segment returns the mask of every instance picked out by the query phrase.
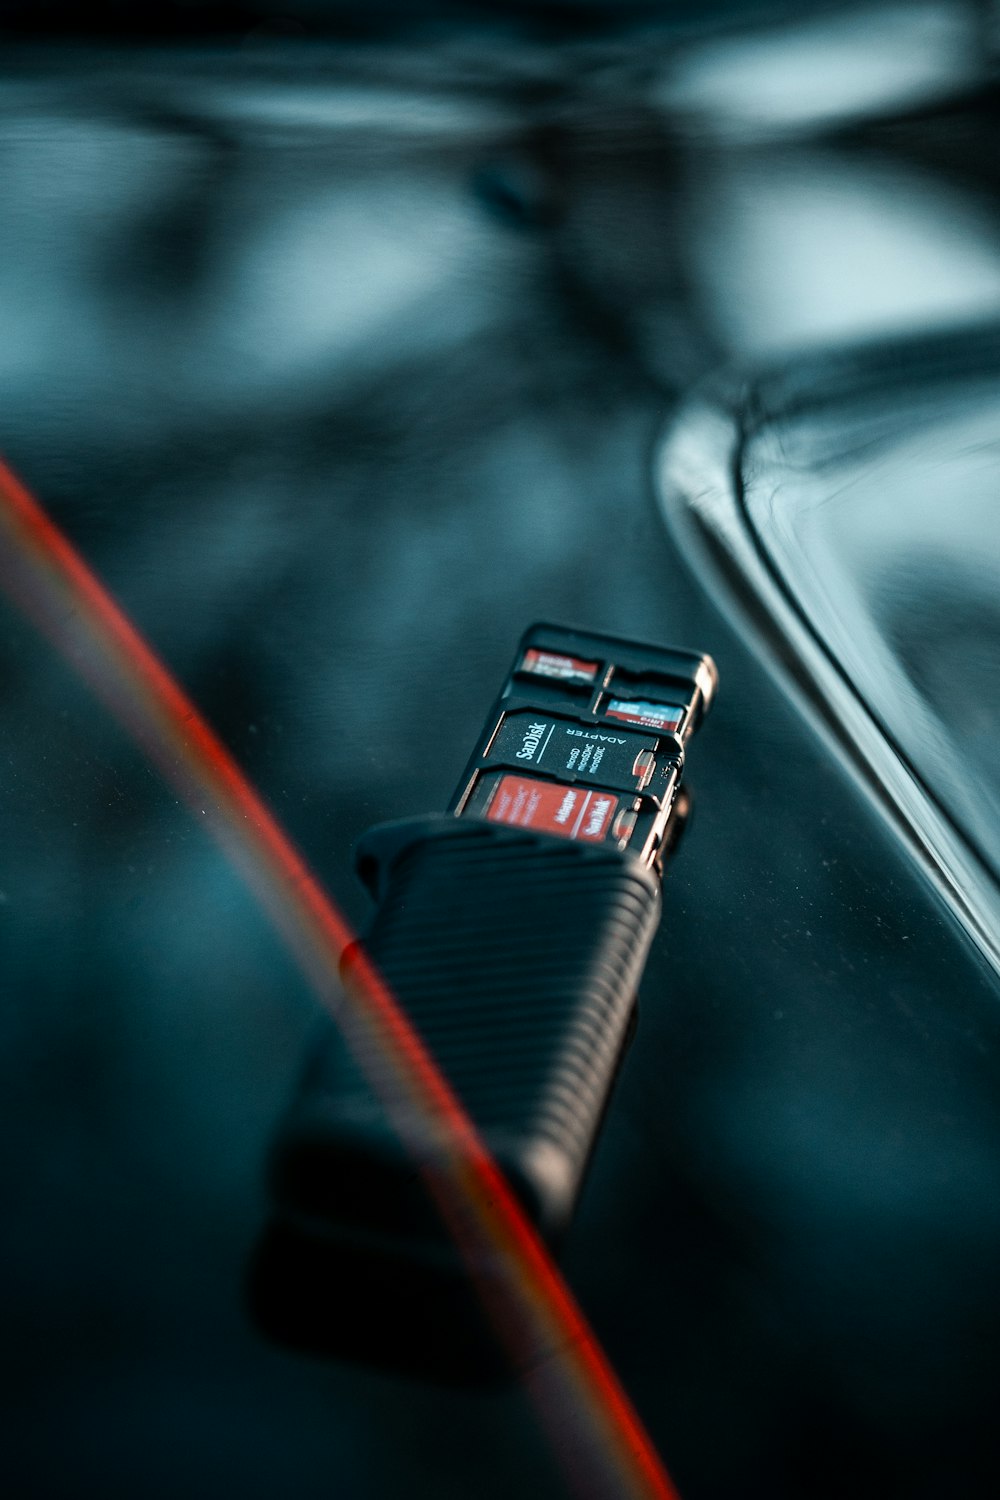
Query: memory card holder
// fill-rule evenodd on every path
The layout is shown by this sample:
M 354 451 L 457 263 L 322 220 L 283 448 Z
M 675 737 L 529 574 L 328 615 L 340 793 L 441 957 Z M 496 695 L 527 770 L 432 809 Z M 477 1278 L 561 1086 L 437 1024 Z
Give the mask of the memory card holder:
M 686 745 L 712 699 L 716 681 L 715 665 L 704 655 L 539 624 L 528 630 L 520 642 L 513 668 L 488 718 L 483 735 L 462 776 L 450 810 L 458 815 L 529 828 L 571 841 L 608 843 L 651 866 L 659 855 L 682 774 Z
M 458 1097 L 527 1213 L 551 1244 L 557 1245 L 569 1222 L 634 1020 L 638 983 L 659 918 L 661 861 L 683 820 L 678 790 L 685 745 L 712 696 L 715 672 L 708 658 L 538 625 L 527 632 L 446 814 L 381 825 L 360 840 L 356 866 L 376 905 L 363 947 Z M 271 1160 L 272 1217 L 252 1267 L 251 1299 L 259 1324 L 279 1341 L 319 1352 L 460 1380 L 496 1371 L 498 1349 L 470 1287 L 468 1273 L 424 1182 L 420 1149 L 396 1133 L 336 1027 L 321 1026 L 297 1094 L 279 1132 Z M 609 693 L 623 703 L 661 704 L 649 686 L 676 684 L 684 694 L 681 732 L 610 720 L 602 713 Z

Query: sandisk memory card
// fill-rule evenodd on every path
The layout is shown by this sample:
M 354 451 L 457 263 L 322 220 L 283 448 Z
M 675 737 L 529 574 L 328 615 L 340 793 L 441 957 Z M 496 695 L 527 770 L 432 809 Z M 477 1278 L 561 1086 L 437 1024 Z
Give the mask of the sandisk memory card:
M 657 738 L 525 710 L 505 715 L 488 749 L 486 759 L 515 767 L 542 770 L 552 775 L 590 781 L 623 791 L 639 791 L 649 784 L 655 770 Z
M 605 719 L 612 719 L 619 722 L 652 729 L 662 733 L 679 733 L 687 709 L 684 705 L 625 699 L 611 698 L 604 704 L 602 712 Z
M 520 673 L 559 680 L 564 682 L 583 685 L 593 684 L 597 678 L 601 663 L 597 661 L 589 661 L 574 656 L 532 647 L 524 651 L 517 668 Z
M 590 842 L 604 841 L 621 826 L 620 815 L 631 815 L 630 834 L 634 823 L 633 798 L 623 797 L 610 790 L 545 780 L 516 773 L 498 772 L 483 777 L 473 794 L 468 811 L 489 821 L 531 829 L 564 838 Z

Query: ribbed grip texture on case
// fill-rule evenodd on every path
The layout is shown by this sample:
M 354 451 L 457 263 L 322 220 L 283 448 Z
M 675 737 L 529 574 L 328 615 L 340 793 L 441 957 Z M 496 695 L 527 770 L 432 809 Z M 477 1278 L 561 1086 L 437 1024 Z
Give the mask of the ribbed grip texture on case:
M 415 825 L 412 839 L 391 830 L 380 855 L 378 833 L 369 841 L 364 860 L 378 864 L 379 903 L 366 947 L 533 1217 L 550 1236 L 562 1230 L 573 1206 L 626 1040 L 640 974 L 659 915 L 659 881 L 637 861 L 610 848 L 591 847 L 485 823 L 442 818 Z M 280 1203 L 345 1232 L 423 1241 L 442 1237 L 410 1164 L 334 1034 L 321 1041 L 277 1150 L 275 1180 Z

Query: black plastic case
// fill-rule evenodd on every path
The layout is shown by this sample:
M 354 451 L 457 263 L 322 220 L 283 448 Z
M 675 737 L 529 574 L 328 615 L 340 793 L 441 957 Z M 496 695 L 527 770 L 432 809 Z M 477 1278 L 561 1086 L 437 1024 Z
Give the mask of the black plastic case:
M 356 862 L 378 906 L 364 946 L 458 1096 L 530 1217 L 553 1244 L 567 1227 L 632 1023 L 638 984 L 660 914 L 660 862 L 679 781 L 684 745 L 711 696 L 715 672 L 699 657 L 538 626 L 524 636 L 510 677 L 455 794 L 452 814 L 380 826 L 362 839 Z M 388 1348 L 355 1323 L 357 1301 L 332 1318 L 318 1311 L 323 1285 L 328 1314 L 333 1266 L 378 1302 L 391 1283 L 410 1286 L 418 1300 L 440 1303 L 442 1318 L 474 1318 L 462 1267 L 416 1165 L 390 1126 L 332 1024 L 324 1026 L 274 1150 L 271 1179 L 277 1213 L 255 1270 L 255 1301 L 265 1326 L 284 1340 L 368 1359 L 427 1367 L 420 1312 L 400 1305 Z M 634 795 L 640 815 L 628 825 L 635 851 L 604 822 L 604 833 L 587 840 L 469 814 L 469 804 L 482 777 L 497 773 L 490 755 L 500 725 L 527 707 L 581 729 L 581 742 L 601 745 L 602 711 L 611 683 L 648 686 L 655 672 L 685 694 L 683 732 L 653 735 L 663 788 Z M 599 669 L 585 696 L 558 682 L 533 682 L 518 670 L 527 653 L 542 648 Z M 530 766 L 531 783 L 553 785 L 553 800 L 579 782 Z M 452 1331 L 440 1335 L 435 1361 L 449 1367 Z M 465 1374 L 466 1335 L 457 1344 Z

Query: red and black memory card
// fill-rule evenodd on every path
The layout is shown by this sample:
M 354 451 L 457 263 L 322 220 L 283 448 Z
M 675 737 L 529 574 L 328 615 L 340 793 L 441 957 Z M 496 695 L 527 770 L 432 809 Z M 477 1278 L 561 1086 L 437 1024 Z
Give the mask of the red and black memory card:
M 488 719 L 481 744 L 466 769 L 450 810 L 461 816 L 479 817 L 586 843 L 609 843 L 636 853 L 650 865 L 656 860 L 680 781 L 686 744 L 712 700 L 718 675 L 711 657 L 540 624 L 528 629 L 520 644 L 512 671 Z

